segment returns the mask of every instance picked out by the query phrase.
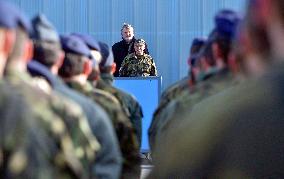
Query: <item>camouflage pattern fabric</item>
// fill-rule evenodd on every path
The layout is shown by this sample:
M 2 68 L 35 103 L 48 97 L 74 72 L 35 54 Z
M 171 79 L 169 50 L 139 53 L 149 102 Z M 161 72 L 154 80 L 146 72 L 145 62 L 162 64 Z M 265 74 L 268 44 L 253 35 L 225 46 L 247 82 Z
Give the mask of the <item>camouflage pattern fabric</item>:
M 208 97 L 218 93 L 228 88 L 238 84 L 238 82 L 229 71 L 228 69 L 225 69 L 212 76 L 205 81 L 201 82 L 194 87 L 186 93 L 184 93 L 177 98 L 171 102 L 164 108 L 160 114 L 160 118 L 159 122 L 156 126 L 155 131 L 155 135 L 153 140 L 154 142 L 153 159 L 155 154 L 159 149 L 159 141 L 166 140 L 167 138 L 167 134 L 171 128 L 175 128 L 175 126 L 182 125 L 183 121 L 187 121 L 191 111 L 195 104 L 197 104 Z
M 194 106 L 188 120 L 183 122 L 176 130 L 178 133 L 171 133 L 170 142 L 164 144 L 165 148 L 160 150 L 157 157 L 158 165 L 154 169 L 152 175 L 148 178 L 268 178 L 281 178 L 284 176 L 283 171 L 283 159 L 282 155 L 284 145 L 283 124 L 283 83 L 284 75 L 282 64 L 281 69 L 275 69 L 261 77 L 249 80 L 206 99 Z
M 154 61 L 150 55 L 146 54 L 145 54 L 141 56 L 137 56 L 133 53 L 128 55 L 127 55 L 123 61 L 120 69 L 119 70 L 119 76 L 124 77 L 142 77 L 153 76 L 157 76 L 157 70 Z
M 28 64 L 28 68 L 31 73 L 35 76 L 40 76 L 46 78 L 53 88 L 53 90 L 70 99 L 71 99 L 81 106 L 85 115 L 86 115 L 93 134 L 95 135 L 101 146 L 100 150 L 97 154 L 95 158 L 95 164 L 92 168 L 94 174 L 95 173 L 97 178 L 109 178 L 115 179 L 119 178 L 121 173 L 122 163 L 122 158 L 117 139 L 111 121 L 104 110 L 99 105 L 95 103 L 87 97 L 72 89 L 65 85 L 62 79 L 58 77 L 53 75 L 50 71 L 38 63 L 33 61 Z
M 54 104 L 53 111 L 57 114 L 62 117 L 63 120 L 72 139 L 75 148 L 76 156 L 79 158 L 90 175 L 92 175 L 91 167 L 94 165 L 95 155 L 99 150 L 100 146 L 96 138 L 92 133 L 86 117 L 83 112 L 81 108 L 78 104 L 67 98 L 63 96 L 58 93 L 51 91 L 47 91 L 52 87 L 47 87 L 49 84 L 44 78 L 40 77 L 36 77 L 36 81 L 32 80 L 37 86 L 41 86 L 41 89 L 50 94 L 52 99 L 52 103 Z
M 91 172 L 91 168 L 94 164 L 95 154 L 99 149 L 99 145 L 95 137 L 91 133 L 87 123 L 86 119 L 81 110 L 76 104 L 66 100 L 54 94 L 49 94 L 42 90 L 34 87 L 33 81 L 27 74 L 23 73 L 12 72 L 10 71 L 7 77 L 10 83 L 17 88 L 21 89 L 21 95 L 24 96 L 30 106 L 32 106 L 33 113 L 44 123 L 46 129 L 53 140 L 58 143 L 59 149 L 57 149 L 59 154 L 50 155 L 51 159 L 48 159 L 54 162 L 55 167 L 57 167 L 63 172 L 67 169 L 71 171 L 74 170 L 74 176 L 81 178 L 88 178 L 95 175 Z M 62 131 L 57 135 L 57 130 Z
M 131 123 L 135 130 L 138 139 L 139 149 L 141 145 L 142 133 L 142 121 L 143 115 L 142 108 L 138 102 L 135 98 L 135 97 L 117 88 L 116 88 L 109 84 L 105 83 L 103 78 L 99 79 L 97 84 L 96 87 L 97 88 L 110 93 L 111 94 L 117 99 L 122 107 L 123 110 L 127 116 L 130 120 Z M 106 75 L 107 76 L 114 77 L 110 74 Z
M 179 97 L 179 96 L 183 96 L 183 93 L 188 93 L 189 91 L 189 79 L 190 78 L 186 77 L 181 80 L 177 82 L 168 88 L 162 93 L 160 101 L 158 106 L 153 115 L 153 116 L 150 127 L 149 126 L 148 132 L 149 140 L 149 144 L 151 149 L 154 149 L 155 138 L 156 134 L 156 130 L 157 126 L 160 122 L 159 120 L 163 120 L 163 118 L 161 118 L 161 114 L 162 112 L 172 100 Z
M 0 84 L 0 116 L 1 114 L 0 127 L 1 134 L 0 141 L 0 178 L 55 178 L 59 170 L 53 167 L 52 163 L 50 162 L 50 158 L 57 149 L 54 145 L 55 141 L 50 140 L 48 133 L 42 124 L 34 114 L 33 116 L 32 110 L 28 104 L 17 90 L 20 90 L 13 87 L 8 83 L 1 81 Z
M 90 83 L 83 86 L 76 82 L 72 81 L 68 81 L 67 84 L 70 87 L 84 94 L 92 99 L 97 103 L 102 106 L 109 116 L 112 121 L 120 146 L 121 151 L 124 159 L 123 162 L 123 166 L 121 178 L 128 178 L 132 176 L 131 178 L 139 178 L 140 174 L 140 163 L 139 150 L 137 140 L 134 129 L 132 125 L 127 117 L 121 108 L 118 100 L 113 96 L 107 92 L 98 89 L 94 89 Z

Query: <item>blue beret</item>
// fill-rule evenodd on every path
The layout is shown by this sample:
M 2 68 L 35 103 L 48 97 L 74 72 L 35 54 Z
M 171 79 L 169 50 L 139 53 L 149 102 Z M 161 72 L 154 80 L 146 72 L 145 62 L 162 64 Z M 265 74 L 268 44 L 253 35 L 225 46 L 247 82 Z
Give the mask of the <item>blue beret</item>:
M 9 3 L 6 1 L 1 0 L 0 3 L 0 27 L 2 27 L 10 29 L 15 29 L 20 26 L 24 28 L 29 34 L 32 34 L 32 30 L 30 22 L 22 12 L 21 14 L 21 11 L 13 5 Z
M 36 16 L 32 19 L 32 24 L 34 31 L 33 38 L 37 40 L 47 41 L 54 42 L 60 42 L 59 36 L 56 30 L 49 20 L 47 19 L 45 15 L 41 14 L 40 14 Z
M 237 27 L 241 19 L 239 15 L 235 12 L 231 10 L 225 9 L 218 12 L 215 17 L 215 28 L 216 32 L 220 34 L 221 35 L 228 36 L 226 37 L 232 38 L 234 37 Z
M 68 52 L 76 54 L 85 56 L 89 58 L 92 58 L 92 56 L 89 49 L 85 43 L 78 37 L 70 35 L 61 35 L 60 38 L 61 43 L 62 47 L 65 52 Z
M 204 38 L 194 38 L 192 42 L 191 46 L 198 46 L 196 45 L 200 46 L 204 45 L 206 41 L 206 39 Z
M 74 34 L 70 34 L 78 37 L 80 38 L 80 39 L 84 41 L 84 44 L 85 42 L 87 46 L 91 49 L 96 49 L 94 50 L 100 51 L 100 47 L 98 41 L 97 41 L 91 36 L 86 34 L 72 33 Z
M 102 42 L 99 42 L 100 47 L 101 51 L 100 50 L 102 57 L 102 59 L 99 65 L 101 66 L 99 67 L 107 67 L 112 65 L 114 61 L 113 52 L 112 54 L 112 49 L 110 48 L 109 47 L 106 43 Z

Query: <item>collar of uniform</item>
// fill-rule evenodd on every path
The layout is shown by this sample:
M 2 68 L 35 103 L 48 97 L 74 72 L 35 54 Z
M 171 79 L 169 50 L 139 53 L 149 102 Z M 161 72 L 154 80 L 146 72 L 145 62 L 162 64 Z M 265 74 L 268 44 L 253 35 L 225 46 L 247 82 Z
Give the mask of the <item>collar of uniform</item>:
M 101 74 L 100 75 L 102 80 L 109 85 L 112 85 L 114 80 L 114 78 L 112 74 L 107 73 L 103 73 Z
M 10 69 L 7 73 L 5 77 L 7 80 L 15 84 L 22 82 L 26 83 L 30 85 L 32 85 L 32 77 L 26 72 L 21 72 L 17 70 Z
M 87 83 L 84 85 L 83 85 L 76 81 L 72 80 L 68 81 L 66 81 L 67 86 L 68 86 L 73 89 L 77 91 L 82 92 L 82 93 L 87 94 L 91 91 L 92 91 L 92 86 L 88 83 Z
M 134 58 L 132 57 L 136 58 L 138 57 L 134 54 L 136 53 L 132 53 L 127 56 L 129 58 Z

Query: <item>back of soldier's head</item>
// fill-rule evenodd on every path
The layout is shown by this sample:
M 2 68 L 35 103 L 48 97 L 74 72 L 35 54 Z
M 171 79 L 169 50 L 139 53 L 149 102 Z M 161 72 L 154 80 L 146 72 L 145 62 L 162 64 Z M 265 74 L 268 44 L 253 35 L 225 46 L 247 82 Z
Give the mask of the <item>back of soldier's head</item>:
M 29 37 L 26 31 L 21 27 L 20 27 L 16 29 L 16 37 L 14 46 L 9 56 L 8 61 L 9 62 L 8 64 L 11 62 L 20 61 L 18 60 L 23 60 L 23 55 L 25 52 L 26 44 L 29 39 Z
M 197 61 L 200 55 L 200 53 L 202 49 L 206 43 L 206 38 L 196 38 L 194 39 L 193 39 L 190 49 L 190 56 L 188 60 L 188 64 L 190 68 L 193 67 L 195 67 Z
M 216 14 L 215 19 L 215 28 L 212 32 L 209 38 L 209 42 L 210 41 L 217 44 L 219 48 L 221 56 L 225 63 L 227 63 L 229 53 L 231 50 L 233 40 L 235 37 L 235 33 L 236 35 L 237 28 L 241 19 L 240 15 L 238 14 L 234 11 L 227 9 L 223 9 Z
M 190 54 L 195 54 L 199 52 L 200 50 L 204 45 L 206 41 L 206 39 L 204 38 L 196 38 L 194 39 L 193 39 L 190 50 Z
M 59 75 L 65 78 L 69 78 L 83 73 L 84 71 L 84 65 L 88 59 L 89 61 L 91 56 L 90 51 L 86 44 L 79 38 L 71 35 L 66 35 L 68 36 L 60 36 L 62 47 L 65 53 L 65 56 L 62 67 L 59 70 Z
M 112 50 L 106 43 L 100 42 L 99 43 L 100 47 L 101 51 L 100 50 L 102 57 L 102 59 L 99 65 L 100 69 L 100 72 L 103 73 L 111 73 L 113 64 L 114 64 L 114 59 L 113 55 Z
M 61 46 L 59 36 L 56 30 L 49 20 L 42 14 L 40 14 L 33 18 L 32 23 L 34 31 L 33 37 L 34 43 L 34 60 L 38 61 L 49 68 L 55 64 L 59 58 L 61 54 Z
M 261 56 L 262 56 L 264 61 L 268 60 L 270 56 L 274 56 L 275 51 L 273 49 L 272 45 L 275 41 L 271 39 L 271 34 L 269 34 L 275 26 L 280 27 L 284 30 L 284 14 L 283 10 L 284 6 L 284 2 L 281 0 L 265 1 L 267 0 L 250 0 L 249 3 L 246 16 L 248 30 L 249 36 L 252 42 L 252 46 L 254 51 Z M 274 38 L 282 35 L 274 33 Z M 275 24 L 272 27 L 271 22 Z M 275 25 L 276 22 L 279 25 Z

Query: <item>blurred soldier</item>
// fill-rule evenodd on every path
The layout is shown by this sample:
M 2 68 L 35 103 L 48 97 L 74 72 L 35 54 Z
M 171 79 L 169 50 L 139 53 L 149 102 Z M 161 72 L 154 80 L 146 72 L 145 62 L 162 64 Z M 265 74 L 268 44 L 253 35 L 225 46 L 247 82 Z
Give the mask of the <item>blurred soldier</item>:
M 245 46 L 248 58 L 243 60 L 244 64 L 251 64 L 245 69 L 253 71 L 252 76 L 244 82 L 237 86 L 226 90 L 203 101 L 195 106 L 190 115 L 190 120 L 184 123 L 182 127 L 178 128 L 179 132 L 183 139 L 172 136 L 175 141 L 169 145 L 176 147 L 167 148 L 167 152 L 161 151 L 163 157 L 168 156 L 166 161 L 159 157 L 159 166 L 150 178 L 186 178 L 190 177 L 197 178 L 282 178 L 284 174 L 282 151 L 284 146 L 283 122 L 283 85 L 284 73 L 283 69 L 284 47 L 281 39 L 284 35 L 284 28 L 283 24 L 284 20 L 283 11 L 284 5 L 282 0 L 269 1 L 261 0 L 250 0 L 247 14 L 248 32 L 249 44 L 239 44 Z M 250 46 L 258 42 L 264 43 L 257 46 Z M 173 155 L 177 153 L 182 153 L 182 155 Z M 270 58 L 266 57 L 270 54 Z
M 123 61 L 119 70 L 119 76 L 122 77 L 140 77 L 157 76 L 157 71 L 155 63 L 152 57 L 144 52 L 146 42 L 142 39 L 138 39 L 134 42 L 134 46 L 135 52 L 128 55 L 127 55 Z
M 177 82 L 165 90 L 162 95 L 158 106 L 154 113 L 149 130 L 148 129 L 149 143 L 151 148 L 154 152 L 154 145 L 156 141 L 155 140 L 158 124 L 163 121 L 159 121 L 164 119 L 160 115 L 172 99 L 176 98 L 180 95 L 185 91 L 189 92 L 189 88 L 190 80 L 194 81 L 193 74 L 189 75 L 181 80 Z M 196 58 L 195 57 L 203 46 L 205 42 L 205 40 L 201 38 L 197 38 L 193 40 L 192 45 L 190 51 L 190 60 L 189 64 L 194 63 L 192 59 L 192 57 Z M 191 64 L 189 68 L 195 68 Z M 193 73 L 191 71 L 193 70 L 189 69 L 189 73 Z
M 121 29 L 121 31 L 122 41 L 115 43 L 112 47 L 112 49 L 114 57 L 114 61 L 116 64 L 116 69 L 114 73 L 114 76 L 117 77 L 119 76 L 119 70 L 123 61 L 126 56 L 134 52 L 134 43 L 136 39 L 135 40 L 134 33 L 134 29 L 130 24 L 124 23 Z M 149 54 L 147 47 L 147 44 L 145 44 L 145 48 L 144 52 L 147 54 Z
M 195 80 L 193 79 L 192 70 L 192 65 L 193 67 L 196 60 L 196 57 L 198 54 L 200 50 L 204 45 L 206 41 L 204 38 L 195 38 L 192 43 L 190 51 L 190 56 L 188 60 L 189 69 L 188 74 L 188 76 L 187 76 L 181 80 L 180 80 L 166 89 L 162 94 L 160 103 L 165 103 L 163 102 L 164 100 L 169 101 L 175 98 L 179 95 L 180 95 L 180 92 L 186 90 L 188 91 L 188 86 L 189 84 L 193 84 Z
M 112 57 L 112 52 L 107 45 L 107 44 L 100 42 L 99 45 L 100 45 L 102 58 L 100 65 L 99 64 L 100 70 L 100 77 L 98 81 L 97 80 L 96 88 L 109 92 L 111 94 L 116 97 L 123 109 L 126 115 L 127 115 L 131 122 L 136 132 L 138 140 L 139 148 L 141 144 L 142 128 L 142 119 L 143 115 L 141 106 L 135 98 L 135 97 L 117 88 L 116 88 L 112 85 L 113 79 L 113 75 L 115 68 L 115 64 Z
M 238 24 L 240 20 L 238 16 L 235 12 L 228 10 L 222 10 L 216 15 L 215 19 L 216 27 L 211 34 L 209 38 L 207 43 L 204 48 L 204 54 L 205 58 L 199 59 L 205 61 L 205 63 L 212 64 L 216 64 L 208 68 L 205 72 L 203 76 L 204 79 L 191 89 L 189 93 L 182 94 L 177 98 L 169 103 L 161 113 L 160 118 L 164 121 L 157 128 L 156 141 L 160 140 L 165 137 L 166 139 L 166 134 L 170 128 L 184 120 L 186 120 L 191 110 L 195 104 L 210 96 L 219 92 L 227 88 L 237 84 L 237 82 L 234 77 L 229 68 L 228 64 L 229 54 L 231 50 L 233 40 Z
M 87 61 L 80 61 L 80 59 L 65 58 L 65 63 L 70 64 L 70 68 L 80 68 L 81 66 L 82 71 L 77 74 L 67 73 L 64 65 L 62 67 L 61 74 L 64 78 L 68 86 L 84 94 L 92 99 L 104 108 L 107 113 L 112 121 L 114 127 L 120 144 L 120 148 L 123 156 L 123 165 L 122 174 L 121 178 L 140 178 L 140 163 L 139 150 L 137 140 L 134 129 L 128 118 L 125 114 L 120 105 L 118 101 L 114 96 L 109 93 L 99 89 L 94 88 L 91 83 L 87 81 L 88 76 L 91 71 L 85 71 L 88 69 L 83 67 Z M 91 70 L 96 71 L 94 74 L 99 74 L 99 65 L 94 59 L 92 67 L 91 65 Z M 79 35 L 75 35 L 79 37 L 86 42 L 91 42 L 91 37 L 84 35 Z M 77 77 L 84 74 L 85 78 L 80 78 L 84 80 L 79 81 Z M 94 79 L 98 79 L 99 75 L 98 77 L 93 76 Z M 96 83 L 94 80 L 92 84 Z
M 46 67 L 40 64 L 35 61 L 31 62 L 28 67 L 31 73 L 35 76 L 40 76 L 46 78 L 51 85 L 54 90 L 67 97 L 70 98 L 80 105 L 84 111 L 86 115 L 91 128 L 92 132 L 97 138 L 101 146 L 101 150 L 97 154 L 94 167 L 90 168 L 97 177 L 102 178 L 116 178 L 120 175 L 121 163 L 121 156 L 118 147 L 117 141 L 114 135 L 112 127 L 108 118 L 103 110 L 98 106 L 83 96 L 65 86 L 63 82 L 59 78 L 55 76 L 62 63 L 64 55 L 61 55 L 62 53 L 58 39 L 57 33 L 51 25 L 46 18 L 36 17 L 33 22 L 36 34 L 36 50 L 35 57 L 37 61 L 39 61 L 46 66 Z M 50 43 L 55 43 L 52 45 L 48 44 Z M 51 70 L 50 71 L 46 68 L 47 67 Z
M 31 30 L 29 22 L 16 8 L 4 1 L 0 1 L 1 15 L 5 20 L 0 18 L 1 26 L 14 29 L 15 41 L 10 41 L 11 45 L 15 42 L 12 50 L 9 55 L 8 65 L 15 65 L 13 71 L 11 66 L 6 72 L 10 75 L 7 79 L 9 84 L 4 86 L 12 85 L 11 93 L 15 89 L 21 89 L 16 91 L 15 97 L 18 98 L 19 104 L 12 104 L 16 101 L 12 99 L 5 104 L 11 111 L 7 113 L 3 111 L 3 114 L 8 116 L 1 116 L 1 122 L 3 127 L 1 141 L 1 161 L 0 163 L 1 177 L 6 178 L 40 178 L 44 177 L 53 178 L 86 178 L 87 176 L 84 171 L 77 155 L 75 155 L 76 151 L 73 145 L 74 144 L 70 137 L 70 134 L 57 110 L 61 109 L 57 102 L 44 92 L 34 87 L 27 81 L 30 78 L 25 73 L 25 65 L 31 51 L 27 32 Z M 21 108 L 21 104 L 25 104 L 30 111 L 25 111 L 25 109 Z M 19 106 L 16 112 L 11 113 L 14 106 Z M 5 44 L 7 51 L 11 46 Z M 4 43 L 11 37 L 6 36 Z M 17 119 L 17 114 L 24 115 Z M 1 95 L 5 95 L 5 91 L 1 91 Z M 20 100 L 24 98 L 26 103 Z M 20 79 L 17 75 L 22 74 Z M 26 119 L 27 115 L 31 118 Z
M 30 111 L 30 107 L 12 86 L 11 86 L 2 79 L 6 62 L 9 54 L 12 50 L 15 40 L 15 30 L 20 24 L 21 15 L 17 9 L 1 0 L 0 5 L 0 50 L 0 76 L 1 74 L 0 89 L 1 117 L 0 124 L 1 128 L 0 149 L 0 178 L 19 178 L 23 177 L 36 178 L 40 176 L 28 174 L 29 166 L 36 164 L 39 168 L 34 168 L 35 171 L 43 167 L 48 167 L 49 163 L 44 160 L 33 163 L 38 160 L 37 155 L 32 156 L 28 154 L 29 146 L 36 144 L 36 140 L 41 140 L 45 138 L 31 135 L 32 129 L 39 127 L 36 124 L 30 125 L 35 118 Z M 46 168 L 45 172 L 46 176 L 52 177 L 50 170 Z M 34 148 L 33 152 L 44 152 L 39 148 Z
M 92 157 L 98 150 L 97 146 L 93 146 L 94 144 L 98 145 L 97 141 L 93 135 L 88 122 L 80 106 L 65 96 L 60 94 L 61 93 L 56 93 L 65 107 L 66 112 L 66 116 L 65 120 L 72 137 L 75 141 L 75 144 L 79 155 L 83 155 L 81 159 L 90 176 L 95 172 L 91 169 L 94 165 L 94 157 Z M 58 35 L 55 32 L 53 26 L 49 22 L 44 15 L 38 15 L 33 19 L 34 35 L 34 45 L 35 47 L 34 58 L 50 67 L 58 60 L 59 62 L 64 56 L 63 52 L 61 51 L 61 47 Z M 52 88 L 44 78 L 40 76 L 36 76 L 37 82 L 41 82 L 37 85 L 41 85 L 45 81 L 50 89 Z M 59 64 L 58 66 L 54 66 L 51 70 L 57 73 Z
M 101 146 L 101 150 L 97 154 L 95 162 L 95 165 L 92 169 L 98 178 L 116 178 L 120 175 L 121 163 L 121 156 L 111 123 L 104 111 L 96 104 L 84 96 L 71 89 L 67 87 L 61 79 L 57 77 L 58 70 L 61 66 L 63 61 L 63 56 L 60 55 L 62 51 L 58 48 L 54 48 L 56 46 L 44 46 L 37 44 L 35 51 L 35 60 L 39 61 L 40 63 L 33 61 L 29 63 L 28 68 L 34 76 L 40 76 L 46 78 L 51 85 L 54 90 L 63 95 L 73 100 L 81 106 L 86 115 L 91 128 L 92 132 L 98 139 Z M 52 41 L 51 37 L 58 37 L 57 32 L 46 18 L 36 17 L 33 21 L 33 23 L 38 40 L 45 39 L 49 36 L 49 41 Z M 54 43 L 59 43 L 57 39 Z

